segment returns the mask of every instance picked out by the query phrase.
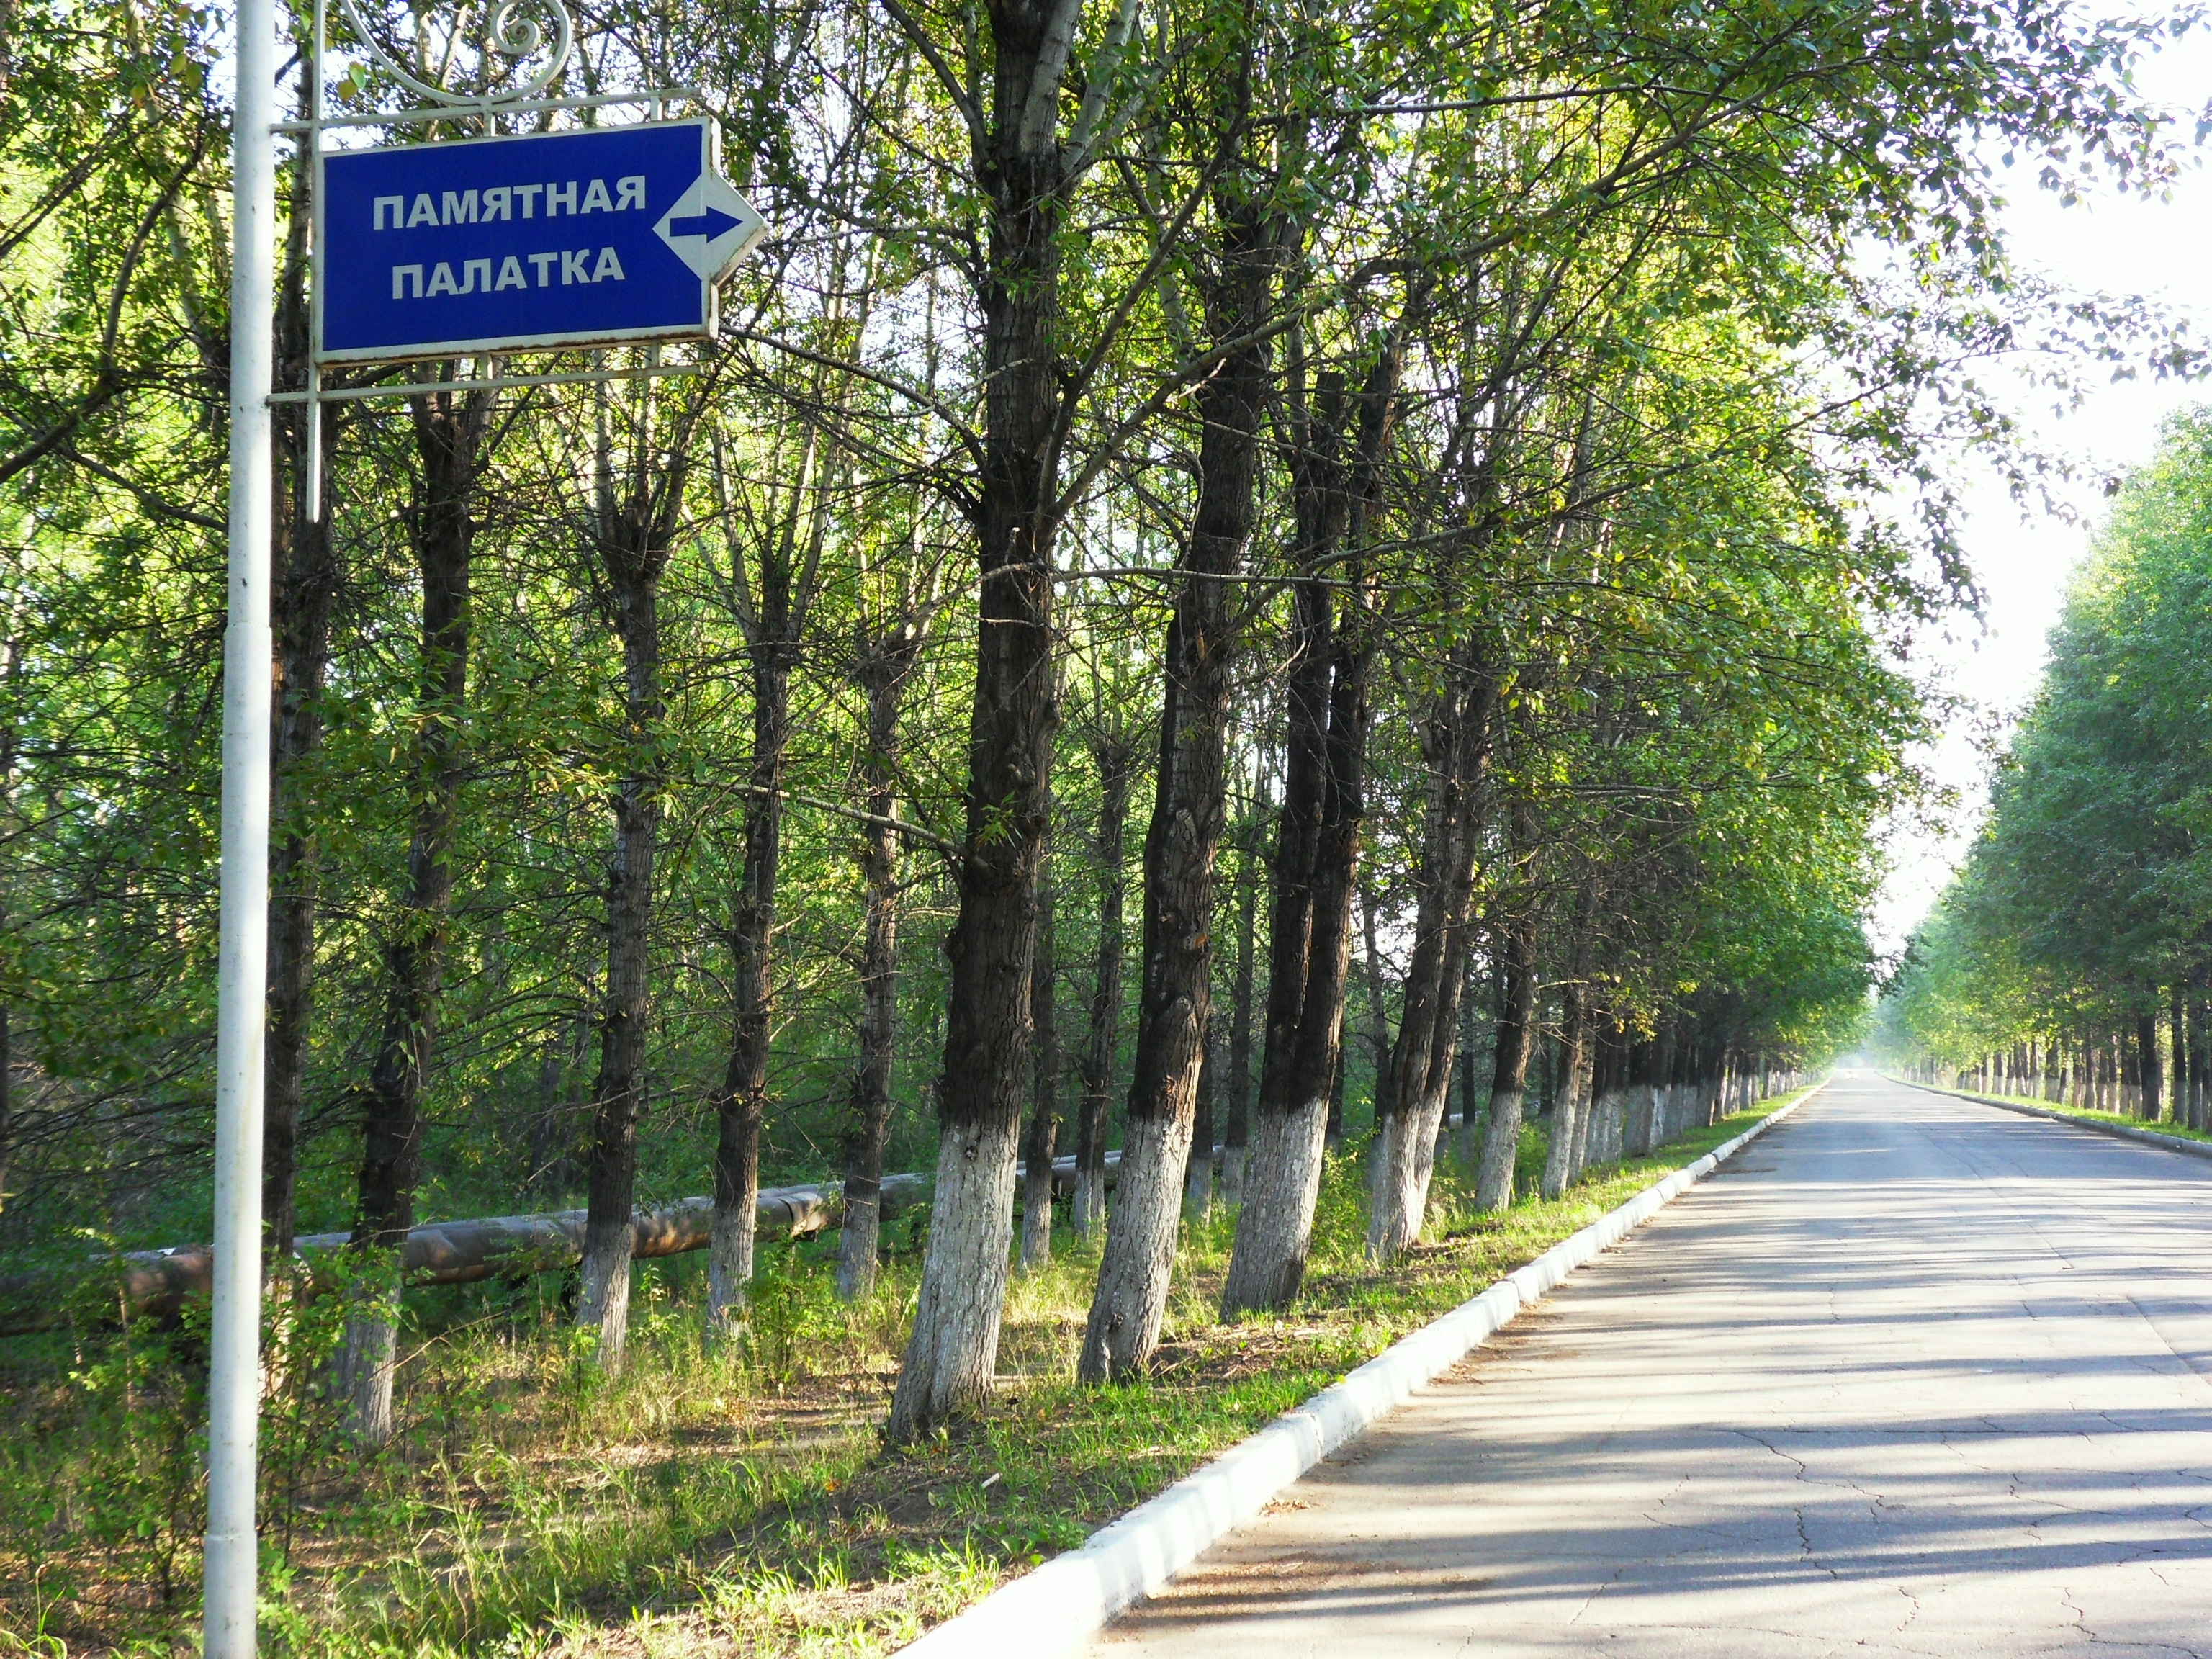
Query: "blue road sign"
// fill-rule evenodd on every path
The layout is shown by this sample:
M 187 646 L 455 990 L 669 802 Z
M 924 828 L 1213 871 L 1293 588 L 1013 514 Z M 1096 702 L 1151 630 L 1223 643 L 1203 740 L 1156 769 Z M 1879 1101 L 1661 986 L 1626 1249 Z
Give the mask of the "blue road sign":
M 328 362 L 368 362 L 705 336 L 714 329 L 716 284 L 766 230 L 763 219 L 719 172 L 712 123 L 690 119 L 535 136 L 425 143 L 323 154 L 319 160 L 317 319 L 319 355 Z

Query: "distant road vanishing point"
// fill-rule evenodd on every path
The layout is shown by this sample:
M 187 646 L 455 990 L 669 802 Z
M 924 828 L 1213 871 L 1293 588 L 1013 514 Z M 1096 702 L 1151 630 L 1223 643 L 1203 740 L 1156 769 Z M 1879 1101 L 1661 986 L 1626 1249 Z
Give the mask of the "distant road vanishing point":
M 2212 1163 L 1851 1073 L 1408 1405 L 1289 1491 L 1269 1512 L 1098 1638 L 1097 1654 L 1287 1659 L 1294 1656 L 1775 1655 L 2212 1656 Z

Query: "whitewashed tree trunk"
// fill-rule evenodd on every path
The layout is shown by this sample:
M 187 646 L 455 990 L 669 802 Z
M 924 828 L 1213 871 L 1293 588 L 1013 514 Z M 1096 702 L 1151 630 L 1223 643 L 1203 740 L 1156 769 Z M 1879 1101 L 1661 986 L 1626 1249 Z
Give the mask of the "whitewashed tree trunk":
M 1486 1116 L 1477 1175 L 1475 1203 L 1479 1211 L 1490 1212 L 1506 1209 L 1512 1202 L 1516 1160 L 1522 1123 L 1524 1088 L 1509 1087 L 1494 1091 Z
M 1431 1087 L 1417 1097 L 1410 1111 L 1388 1117 L 1374 1151 L 1368 1248 L 1370 1259 L 1386 1261 L 1408 1248 L 1417 1240 L 1426 1213 L 1426 1201 L 1433 1175 L 1435 1153 L 1449 1097 L 1449 1067 L 1438 1067 Z
M 1012 1200 L 1020 1122 L 1001 1119 L 944 1128 L 937 1162 L 932 1219 L 914 1328 L 893 1395 L 890 1432 L 895 1444 L 988 1395 L 994 1382 L 1012 1232 Z
M 1594 1034 L 1586 1036 L 1579 1062 L 1572 1074 L 1573 1091 L 1578 1103 L 1568 1156 L 1566 1182 L 1570 1187 L 1578 1179 L 1586 1166 L 1590 1137 L 1598 1105 L 1595 1098 L 1594 1080 L 1595 1042 Z
M 1121 1381 L 1139 1371 L 1157 1346 L 1164 1316 L 1180 1218 L 1179 1206 L 1188 1165 L 1209 1163 L 1209 1158 L 1191 1156 L 1191 1124 L 1187 1113 L 1170 1111 L 1130 1121 L 1116 1175 L 1117 1197 L 1079 1362 L 1078 1376 L 1087 1382 Z
M 1425 1218 L 1426 1198 L 1432 1183 L 1437 1160 L 1443 1149 L 1443 1139 L 1447 1132 L 1446 1098 L 1438 1100 L 1435 1122 L 1431 1133 L 1416 1145 L 1413 1181 L 1417 1213 Z
M 1322 1169 L 1328 1095 L 1313 1092 L 1286 1114 L 1258 1114 L 1235 1248 L 1222 1296 L 1222 1313 L 1226 1319 L 1245 1310 L 1279 1308 L 1294 1297 L 1303 1278 Z
M 1586 994 L 1581 984 L 1571 984 L 1567 991 L 1559 1085 L 1540 1188 L 1541 1196 L 1547 1200 L 1559 1197 L 1574 1177 L 1576 1145 L 1582 1133 L 1582 1119 L 1587 1109 L 1592 1046 Z M 1578 950 L 1576 973 L 1578 981 L 1580 973 Z
M 618 1371 L 623 1363 L 631 1276 L 630 1270 L 635 1235 L 632 1227 L 620 1227 L 601 1239 L 588 1237 L 580 1267 L 581 1288 L 577 1310 L 577 1326 L 596 1334 L 598 1364 L 609 1373 Z M 715 1243 L 710 1242 L 710 1285 L 713 1282 Z M 745 1239 L 747 1261 L 750 1254 L 750 1233 Z
M 393 1427 L 392 1403 L 397 1331 L 391 1320 L 366 1314 L 347 1319 L 334 1363 L 335 1391 L 346 1401 L 345 1421 L 349 1434 L 365 1446 L 381 1447 L 390 1440 Z
M 1376 1259 L 1378 1237 L 1387 1231 L 1387 1214 L 1393 1202 L 1393 1196 L 1401 1180 L 1409 1180 L 1411 1160 L 1405 1145 L 1405 1121 L 1401 1115 L 1391 1114 L 1380 1116 L 1367 1149 L 1370 1224 L 1368 1232 L 1368 1248 L 1370 1259 Z M 1403 1176 L 1398 1172 L 1401 1159 L 1406 1166 Z
M 708 1266 L 708 1337 L 710 1343 L 725 1339 L 743 1328 L 747 1292 L 755 1272 L 754 1231 L 750 1226 L 738 1224 L 738 1212 L 733 1206 L 718 1206 L 710 1236 Z
M 843 1211 L 839 1244 L 839 1259 L 834 1282 L 836 1291 L 841 1300 L 852 1301 L 866 1297 L 873 1288 L 875 1260 L 880 1247 L 881 1205 L 879 1198 L 872 1201 L 854 1202 L 848 1199 Z
M 1106 1213 L 1105 1187 L 1103 1169 L 1085 1168 L 1079 1157 L 1071 1204 L 1071 1228 L 1078 1238 L 1089 1239 L 1103 1225 Z
M 346 1432 L 364 1446 L 380 1447 L 388 1443 L 394 1429 L 393 1390 L 396 1366 L 396 1320 L 398 1299 L 397 1285 L 362 1284 L 355 1292 L 359 1310 L 346 1319 L 337 1350 L 331 1362 L 332 1394 L 343 1401 Z
M 1591 1111 L 1589 1133 L 1584 1145 L 1583 1169 L 1594 1168 L 1612 1162 L 1614 1155 L 1612 1147 L 1618 1132 L 1620 1095 L 1618 1089 L 1609 1089 L 1596 1103 Z
M 1540 1184 L 1540 1195 L 1547 1200 L 1559 1198 L 1571 1181 L 1573 1150 L 1578 1120 L 1583 1109 L 1574 1071 L 1571 1066 L 1564 1080 L 1553 1115 L 1546 1161 Z
M 1211 1213 L 1213 1187 L 1213 1157 L 1212 1149 L 1194 1146 L 1187 1162 L 1184 1186 L 1183 1210 L 1186 1217 L 1194 1223 L 1203 1223 Z
M 1023 1222 L 1020 1247 L 1020 1261 L 1024 1269 L 1036 1269 L 1049 1264 L 1052 1212 L 1053 1182 L 1048 1165 L 1042 1176 L 1036 1170 L 1027 1172 L 1023 1186 Z

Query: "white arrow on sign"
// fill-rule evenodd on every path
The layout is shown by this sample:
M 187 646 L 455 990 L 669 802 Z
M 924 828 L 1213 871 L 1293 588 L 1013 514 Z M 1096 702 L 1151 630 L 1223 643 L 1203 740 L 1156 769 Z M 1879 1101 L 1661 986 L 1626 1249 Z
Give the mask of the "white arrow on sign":
M 767 231 L 766 221 L 726 179 L 710 171 L 703 173 L 683 192 L 654 228 L 665 245 L 700 277 L 718 282 Z

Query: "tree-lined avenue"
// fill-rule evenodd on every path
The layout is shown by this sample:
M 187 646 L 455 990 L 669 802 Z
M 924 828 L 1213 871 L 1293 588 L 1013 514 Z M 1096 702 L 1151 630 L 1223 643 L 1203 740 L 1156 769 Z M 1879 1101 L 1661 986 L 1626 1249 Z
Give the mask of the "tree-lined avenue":
M 1267 1514 L 1103 1636 L 1100 1653 L 1484 1655 L 2177 1654 L 2212 1651 L 2212 1164 L 1852 1073 L 1849 1074 L 1415 1401 L 1289 1491 Z

